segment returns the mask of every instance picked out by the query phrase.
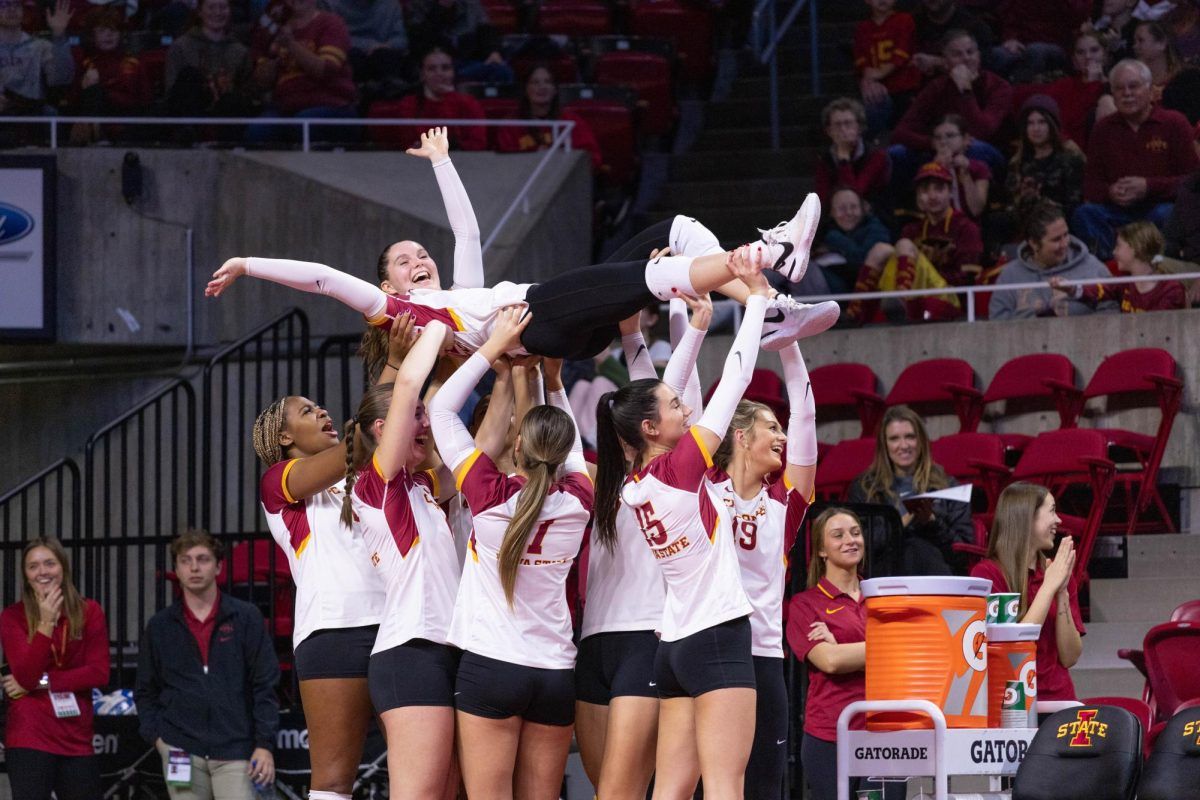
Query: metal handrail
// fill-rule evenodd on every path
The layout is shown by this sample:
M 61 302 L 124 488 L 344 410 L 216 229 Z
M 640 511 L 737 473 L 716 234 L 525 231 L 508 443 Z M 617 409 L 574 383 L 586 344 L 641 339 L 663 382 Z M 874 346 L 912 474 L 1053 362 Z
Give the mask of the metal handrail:
M 814 98 L 821 95 L 818 17 L 817 0 L 796 0 L 781 23 L 777 22 L 777 0 L 759 0 L 753 11 L 751 24 L 753 49 L 757 51 L 759 63 L 769 65 L 769 90 L 772 149 L 780 149 L 780 133 L 778 77 L 778 45 L 807 4 L 809 11 L 809 41 L 811 61 L 810 70 L 811 93 Z M 765 13 L 769 41 L 763 47 L 761 30 Z

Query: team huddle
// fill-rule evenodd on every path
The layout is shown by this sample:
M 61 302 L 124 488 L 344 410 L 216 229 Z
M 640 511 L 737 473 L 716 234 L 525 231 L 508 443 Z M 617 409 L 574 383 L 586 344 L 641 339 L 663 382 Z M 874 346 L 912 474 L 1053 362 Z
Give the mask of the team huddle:
M 655 798 L 690 798 L 701 780 L 706 798 L 781 797 L 788 733 L 783 641 L 785 562 L 813 491 L 817 453 L 814 402 L 798 340 L 827 330 L 839 317 L 836 303 L 805 305 L 772 293 L 763 271 L 801 278 L 821 211 L 813 195 L 793 217 L 728 253 L 699 221 L 678 215 L 641 258 L 573 269 L 542 283 L 485 285 L 479 230 L 441 129 L 433 129 L 410 154 L 431 160 L 455 238 L 453 289 L 442 290 L 436 264 L 415 241 L 395 242 L 380 256 L 378 286 L 317 263 L 233 257 L 215 273 L 206 293 L 215 297 L 244 275 L 331 297 L 361 313 L 376 331 L 367 366 L 377 377 L 343 435 L 324 409 L 308 398 L 286 395 L 262 411 L 253 429 L 255 451 L 266 467 L 259 489 L 271 532 L 287 556 L 296 585 L 295 666 L 309 730 L 313 800 L 350 797 L 370 719 L 377 714 L 385 729 L 390 797 L 450 798 L 558 798 L 573 734 L 599 798 L 644 798 L 653 779 Z M 562 378 L 562 359 L 587 359 L 609 348 L 619 338 L 631 380 L 595 404 L 595 464 L 588 462 Z M 711 315 L 708 292 L 718 292 L 746 306 L 716 389 L 702 405 L 695 368 Z M 639 310 L 661 300 L 685 320 L 660 381 L 639 328 Z M 779 352 L 790 409 L 786 422 L 765 405 L 743 400 L 761 348 Z M 583 611 L 577 646 L 568 595 L 569 573 L 583 551 L 579 580 Z M 491 370 L 490 392 L 467 423 L 461 412 Z

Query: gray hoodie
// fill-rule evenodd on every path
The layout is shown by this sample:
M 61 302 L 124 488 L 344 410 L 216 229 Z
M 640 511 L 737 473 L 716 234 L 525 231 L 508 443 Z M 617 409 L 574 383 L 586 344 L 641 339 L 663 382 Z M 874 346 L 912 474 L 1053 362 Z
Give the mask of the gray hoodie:
M 992 294 L 989 306 L 989 319 L 996 320 L 1030 318 L 1038 316 L 1093 314 L 1093 308 L 1081 301 L 1073 298 L 1055 300 L 1053 291 L 1046 282 L 1053 275 L 1068 280 L 1079 280 L 1091 278 L 1111 278 L 1112 274 L 1105 265 L 1090 253 L 1084 243 L 1071 235 L 1067 258 L 1055 267 L 1044 267 L 1035 261 L 1028 243 L 1022 245 L 1015 260 L 1004 265 L 999 275 L 996 285 L 1038 282 L 1043 284 L 1042 288 L 1007 291 L 998 291 Z M 1095 311 L 1109 311 L 1118 309 L 1114 300 L 1096 304 Z

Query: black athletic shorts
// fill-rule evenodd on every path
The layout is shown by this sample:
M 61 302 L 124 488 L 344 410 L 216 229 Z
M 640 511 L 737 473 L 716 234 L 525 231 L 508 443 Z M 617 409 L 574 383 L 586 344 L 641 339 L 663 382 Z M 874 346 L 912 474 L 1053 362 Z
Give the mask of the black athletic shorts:
M 756 724 L 751 753 L 745 774 L 744 787 L 744 800 L 781 800 L 788 754 L 787 742 L 789 733 L 788 698 L 784 676 L 784 658 L 753 656 L 756 680 Z
M 368 680 L 369 691 L 372 704 L 377 713 L 408 706 L 454 706 L 454 683 L 461 651 L 454 647 L 421 639 L 414 639 L 371 656 Z
M 748 617 L 741 617 L 712 626 L 674 642 L 660 642 L 655 658 L 655 677 L 659 698 L 694 697 L 718 689 L 740 687 L 755 688 L 756 682 L 751 650 L 751 631 Z
M 514 664 L 464 651 L 459 664 L 454 694 L 455 706 L 458 710 L 478 716 L 495 719 L 505 719 L 516 716 L 530 722 L 566 727 L 574 722 L 574 669 L 543 669 Z
M 607 706 L 612 698 L 622 696 L 658 697 L 654 674 L 654 660 L 660 642 L 652 630 L 597 633 L 583 639 L 579 645 L 575 676 L 576 694 L 579 701 Z
M 360 627 L 323 629 L 316 631 L 302 641 L 295 649 L 294 666 L 298 680 L 337 678 L 368 678 L 368 665 L 378 629 L 377 625 Z

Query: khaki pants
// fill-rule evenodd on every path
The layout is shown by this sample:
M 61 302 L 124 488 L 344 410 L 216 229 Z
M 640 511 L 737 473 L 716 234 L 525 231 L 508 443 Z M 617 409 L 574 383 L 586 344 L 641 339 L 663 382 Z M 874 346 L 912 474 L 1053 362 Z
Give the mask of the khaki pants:
M 191 783 L 187 786 L 167 784 L 170 800 L 255 800 L 254 789 L 248 773 L 249 760 L 217 760 L 191 755 Z M 168 758 L 168 747 L 158 745 L 165 778 Z M 264 796 L 274 796 L 273 789 L 268 789 Z

